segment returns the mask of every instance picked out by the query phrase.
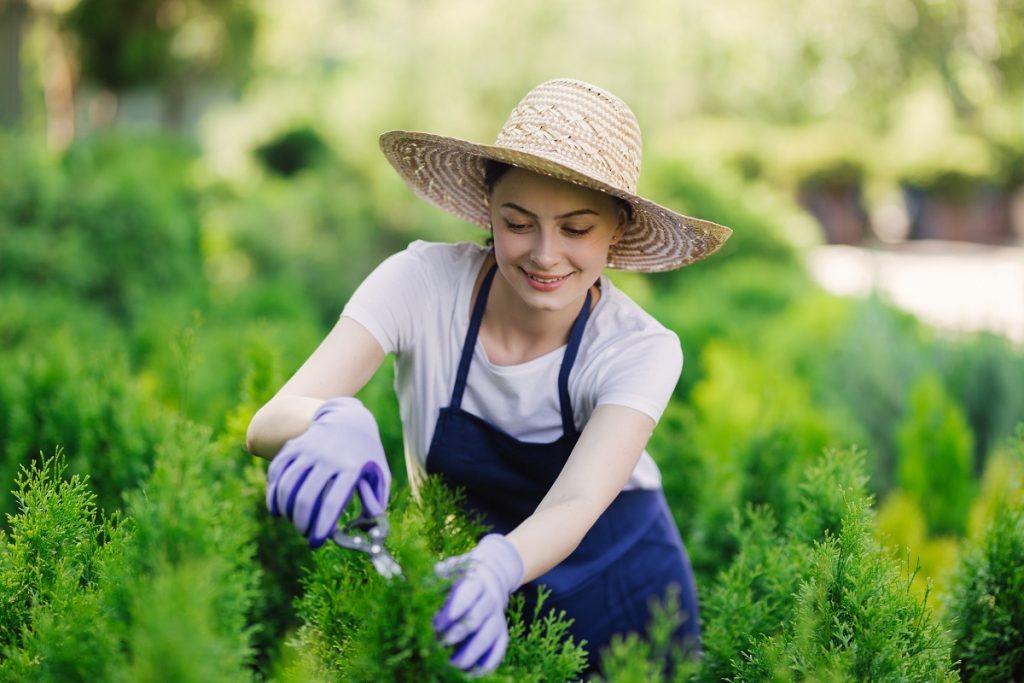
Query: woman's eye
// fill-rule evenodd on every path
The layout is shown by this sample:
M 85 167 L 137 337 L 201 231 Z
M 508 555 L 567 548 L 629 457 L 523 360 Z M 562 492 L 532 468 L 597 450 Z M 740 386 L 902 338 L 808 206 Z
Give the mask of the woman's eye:
M 583 228 L 563 227 L 563 232 L 570 237 L 582 237 L 589 233 L 590 228 Z
M 514 223 L 510 221 L 505 220 L 506 225 L 509 230 L 516 232 L 524 231 L 529 227 L 528 224 Z

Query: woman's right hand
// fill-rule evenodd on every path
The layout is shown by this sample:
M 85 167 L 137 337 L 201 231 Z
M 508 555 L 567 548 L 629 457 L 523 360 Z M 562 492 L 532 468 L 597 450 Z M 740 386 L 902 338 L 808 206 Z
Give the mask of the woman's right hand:
M 266 498 L 268 508 L 274 516 L 285 515 L 307 539 L 312 548 L 319 548 L 332 534 L 343 511 L 358 488 L 365 513 L 371 515 L 383 514 L 389 495 L 391 477 L 376 423 L 371 413 L 355 397 L 337 397 L 324 402 L 314 414 L 312 424 L 305 432 L 287 441 L 272 461 L 268 471 Z

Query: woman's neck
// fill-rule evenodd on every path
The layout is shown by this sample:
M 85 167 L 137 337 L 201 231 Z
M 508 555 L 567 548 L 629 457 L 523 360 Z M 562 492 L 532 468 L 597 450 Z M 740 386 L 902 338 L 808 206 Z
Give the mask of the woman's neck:
M 544 311 L 528 306 L 498 272 L 495 277 L 487 303 L 480 331 L 480 337 L 489 360 L 496 365 L 517 365 L 549 353 L 567 343 L 574 322 L 583 304 L 583 297 L 560 310 Z M 592 286 L 592 304 L 596 302 L 599 290 Z

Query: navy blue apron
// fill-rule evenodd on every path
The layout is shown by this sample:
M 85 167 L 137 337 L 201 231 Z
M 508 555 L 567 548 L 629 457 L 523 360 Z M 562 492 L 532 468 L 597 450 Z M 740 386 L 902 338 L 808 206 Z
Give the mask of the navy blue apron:
M 687 651 L 699 651 L 699 621 L 695 586 L 688 556 L 660 489 L 622 491 L 587 533 L 576 550 L 559 565 L 519 589 L 526 601 L 525 616 L 532 616 L 538 585 L 545 585 L 552 592 L 544 607 L 564 611 L 574 622 L 569 631 L 577 641 L 587 640 L 588 672 L 596 671 L 601 651 L 616 633 L 645 632 L 650 618 L 649 604 L 652 599 L 663 600 L 670 587 L 678 589 L 683 622 L 675 636 Z M 564 435 L 552 443 L 523 442 L 460 407 L 485 307 L 496 270 L 493 266 L 480 286 L 465 339 L 450 405 L 440 410 L 426 462 L 427 473 L 441 475 L 450 486 L 464 488 L 466 512 L 480 515 L 493 531 L 506 535 L 532 514 L 561 471 L 578 439 L 567 383 L 591 309 L 590 291 L 573 325 L 558 376 L 558 390 Z

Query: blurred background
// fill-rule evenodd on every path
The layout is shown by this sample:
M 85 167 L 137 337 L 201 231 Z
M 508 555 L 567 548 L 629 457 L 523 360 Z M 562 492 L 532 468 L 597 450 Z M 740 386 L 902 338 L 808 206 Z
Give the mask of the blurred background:
M 354 287 L 381 259 L 415 239 L 481 240 L 482 232 L 416 200 L 377 151 L 377 136 L 392 128 L 423 130 L 489 143 L 521 95 L 543 80 L 568 75 L 616 92 L 635 110 L 645 136 L 640 192 L 670 207 L 732 227 L 735 236 L 713 259 L 669 274 L 611 274 L 620 286 L 680 336 L 687 359 L 683 377 L 650 446 L 701 580 L 710 583 L 737 551 L 727 527 L 736 509 L 768 505 L 781 522 L 796 513 L 800 476 L 825 449 L 859 448 L 877 512 L 876 536 L 895 556 L 921 559 L 914 587 L 940 609 L 964 541 L 981 530 L 999 500 L 1019 500 L 1024 411 L 1024 8 L 1023 0 L 875 0 L 563 1 L 399 0 L 0 0 L 0 485 L 10 491 L 19 466 L 62 444 L 72 472 L 90 475 L 101 511 L 117 510 L 146 477 L 163 434 L 154 415 L 173 414 L 205 426 L 247 464 L 240 442 L 249 416 L 293 371 L 333 323 Z M 379 418 L 400 479 L 401 434 L 387 368 L 363 393 Z M 274 604 L 279 631 L 295 620 L 285 596 Z

